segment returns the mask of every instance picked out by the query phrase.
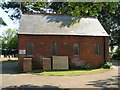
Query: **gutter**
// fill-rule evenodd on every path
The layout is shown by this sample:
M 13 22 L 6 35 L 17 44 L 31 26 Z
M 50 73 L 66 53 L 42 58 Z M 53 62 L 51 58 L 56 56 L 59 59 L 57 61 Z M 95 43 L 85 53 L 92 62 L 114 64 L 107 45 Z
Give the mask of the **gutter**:
M 62 34 L 64 33 L 59 34 L 55 33 L 57 34 L 49 33 L 45 33 L 43 34 L 44 33 L 40 34 L 26 33 L 28 34 L 24 33 L 19 33 L 18 31 L 18 35 L 29 35 L 36 36 L 34 35 L 39 36 L 88 36 L 101 37 L 109 37 L 109 35 L 90 35 L 80 34 L 82 35 L 78 34 Z

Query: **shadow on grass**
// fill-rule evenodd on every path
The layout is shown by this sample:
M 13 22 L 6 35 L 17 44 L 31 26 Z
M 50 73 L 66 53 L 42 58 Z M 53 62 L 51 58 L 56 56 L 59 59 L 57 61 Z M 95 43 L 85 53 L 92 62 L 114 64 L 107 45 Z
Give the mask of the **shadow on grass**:
M 89 80 L 89 84 L 86 85 L 88 85 L 96 87 L 106 88 L 115 87 L 113 88 L 118 88 L 120 86 L 119 82 L 120 84 L 119 80 L 120 82 L 120 76 L 113 76 L 113 78 L 109 78 L 104 80 L 90 81 Z

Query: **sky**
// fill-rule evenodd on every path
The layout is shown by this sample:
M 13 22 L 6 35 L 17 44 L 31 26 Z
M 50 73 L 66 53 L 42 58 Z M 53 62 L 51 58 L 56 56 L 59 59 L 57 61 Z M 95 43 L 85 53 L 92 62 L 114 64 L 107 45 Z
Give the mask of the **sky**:
M 7 25 L 8 26 L 5 26 L 1 25 L 0 28 L 0 35 L 2 35 L 2 32 L 7 29 L 11 28 L 12 29 L 17 29 L 18 27 L 19 26 L 12 21 L 12 19 L 8 16 L 8 12 L 7 14 L 0 6 L 0 16 Z
M 0 16 L 7 25 L 7 26 L 0 25 L 0 35 L 2 35 L 2 32 L 6 30 L 7 29 L 11 28 L 12 29 L 18 29 L 19 27 L 19 22 L 20 21 L 16 20 L 16 25 L 8 15 L 10 15 L 15 12 L 13 10 L 9 10 L 9 12 L 7 14 L 0 6 Z M 5 2 L 12 1 L 10 0 L 5 0 Z

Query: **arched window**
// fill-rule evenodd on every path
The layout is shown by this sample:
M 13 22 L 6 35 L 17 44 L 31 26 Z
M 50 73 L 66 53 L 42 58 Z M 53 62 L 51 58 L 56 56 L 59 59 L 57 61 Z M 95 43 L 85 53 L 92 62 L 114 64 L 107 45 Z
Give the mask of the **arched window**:
M 27 46 L 27 54 L 29 55 L 33 55 L 34 53 L 34 46 L 32 42 L 29 42 Z
M 74 43 L 74 56 L 79 56 L 79 44 L 78 43 Z
M 54 41 L 51 45 L 51 55 L 53 56 L 57 55 L 57 46 L 55 42 Z
M 96 56 L 100 55 L 100 48 L 99 44 L 95 44 L 95 55 L 98 55 Z

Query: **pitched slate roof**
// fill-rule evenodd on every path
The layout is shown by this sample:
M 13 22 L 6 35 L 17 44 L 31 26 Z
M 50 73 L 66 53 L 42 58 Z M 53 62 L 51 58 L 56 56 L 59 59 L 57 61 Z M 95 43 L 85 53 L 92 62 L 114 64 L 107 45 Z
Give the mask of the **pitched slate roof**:
M 69 25 L 73 22 L 73 18 L 70 16 L 53 15 L 45 15 L 39 14 L 41 15 L 22 15 L 22 17 L 20 23 L 18 34 L 24 34 L 41 35 L 71 35 L 88 36 L 109 36 L 104 29 L 98 20 L 99 19 L 93 18 L 81 18 L 79 23 L 78 23 L 71 25 Z

